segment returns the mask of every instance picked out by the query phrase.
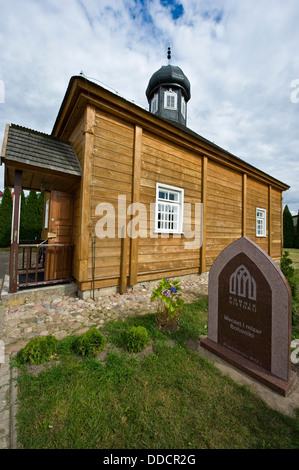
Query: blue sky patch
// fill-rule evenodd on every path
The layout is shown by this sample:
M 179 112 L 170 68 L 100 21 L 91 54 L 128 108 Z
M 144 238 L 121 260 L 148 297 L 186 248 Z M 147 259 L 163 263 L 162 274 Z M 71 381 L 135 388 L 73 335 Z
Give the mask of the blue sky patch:
M 212 9 L 210 10 L 206 10 L 203 14 L 204 19 L 209 20 L 210 20 L 216 23 L 220 23 L 222 21 L 223 15 L 223 10 L 216 9 Z
M 170 7 L 170 11 L 173 19 L 175 20 L 181 17 L 184 13 L 184 9 L 182 4 L 175 0 L 160 0 L 161 5 L 164 7 Z

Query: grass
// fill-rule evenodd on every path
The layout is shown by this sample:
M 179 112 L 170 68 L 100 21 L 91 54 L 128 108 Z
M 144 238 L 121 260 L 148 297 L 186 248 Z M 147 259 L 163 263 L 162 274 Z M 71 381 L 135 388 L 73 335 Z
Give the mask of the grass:
M 299 269 L 299 249 L 291 248 L 289 249 L 284 249 L 284 251 L 288 251 L 293 262 L 294 267 L 297 269 Z
M 71 353 L 72 336 L 61 341 L 59 361 L 53 361 L 52 367 L 34 376 L 24 367 L 19 377 L 18 437 L 23 448 L 30 449 L 244 449 L 293 449 L 299 447 L 299 413 L 296 419 L 286 416 L 270 408 L 246 387 L 237 384 L 227 376 L 222 375 L 212 363 L 186 347 L 186 340 L 191 339 L 196 340 L 207 331 L 207 298 L 203 297 L 193 304 L 186 305 L 181 318 L 180 329 L 174 333 L 164 333 L 156 328 L 155 316 L 151 314 L 108 323 L 102 331 L 108 339 L 110 347 L 105 363 L 93 358 L 81 358 Z M 120 348 L 122 332 L 132 326 L 145 326 L 149 333 L 153 346 L 153 353 L 143 358 L 127 353 Z

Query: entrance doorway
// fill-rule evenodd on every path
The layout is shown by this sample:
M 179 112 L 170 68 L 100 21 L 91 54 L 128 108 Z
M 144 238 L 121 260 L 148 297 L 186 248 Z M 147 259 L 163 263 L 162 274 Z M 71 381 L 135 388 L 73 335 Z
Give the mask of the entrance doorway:
M 44 211 L 45 219 L 45 227 L 42 233 L 43 238 L 47 239 L 48 246 L 47 251 L 45 271 L 45 280 L 55 280 L 70 277 L 72 263 L 73 235 L 74 201 L 73 194 L 57 191 L 51 191 L 45 199 L 45 207 Z

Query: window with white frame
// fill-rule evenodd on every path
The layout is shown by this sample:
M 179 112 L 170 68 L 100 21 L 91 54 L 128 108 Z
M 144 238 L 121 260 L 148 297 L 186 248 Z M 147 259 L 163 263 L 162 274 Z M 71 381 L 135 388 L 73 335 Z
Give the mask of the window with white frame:
M 49 204 L 50 202 L 48 198 L 45 203 L 44 221 L 44 228 L 47 229 L 48 229 L 49 217 Z
M 176 110 L 177 108 L 177 93 L 176 93 L 170 89 L 169 91 L 165 91 L 164 94 L 164 107 L 165 109 L 169 109 Z
M 184 191 L 183 189 L 158 183 L 156 185 L 156 200 L 155 223 L 155 231 L 162 233 L 182 233 L 183 223 L 183 207 Z
M 181 112 L 185 120 L 186 116 L 186 102 L 183 96 L 182 95 L 181 102 Z
M 158 110 L 158 93 L 156 93 L 153 98 L 151 104 L 151 111 L 152 113 L 156 113 Z
M 256 236 L 259 237 L 266 237 L 266 209 L 256 208 Z

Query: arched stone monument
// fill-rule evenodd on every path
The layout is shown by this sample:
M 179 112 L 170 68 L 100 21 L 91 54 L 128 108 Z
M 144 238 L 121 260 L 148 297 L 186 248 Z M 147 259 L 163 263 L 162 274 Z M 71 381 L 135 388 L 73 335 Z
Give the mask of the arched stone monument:
M 215 261 L 209 273 L 209 297 L 208 336 L 200 339 L 202 346 L 274 390 L 284 396 L 288 394 L 296 379 L 296 373 L 291 370 L 290 347 L 291 341 L 292 299 L 289 285 L 281 271 L 265 251 L 247 237 L 242 237 L 224 249 Z

